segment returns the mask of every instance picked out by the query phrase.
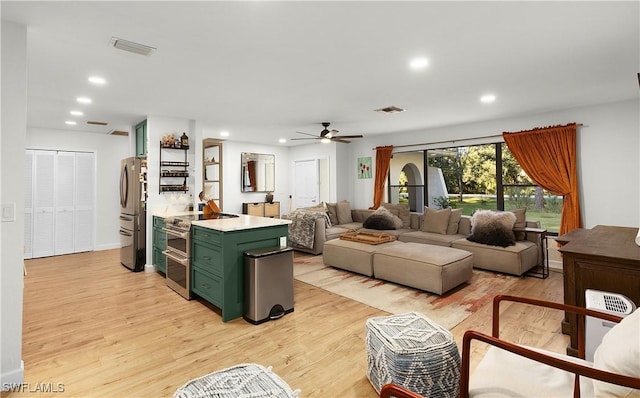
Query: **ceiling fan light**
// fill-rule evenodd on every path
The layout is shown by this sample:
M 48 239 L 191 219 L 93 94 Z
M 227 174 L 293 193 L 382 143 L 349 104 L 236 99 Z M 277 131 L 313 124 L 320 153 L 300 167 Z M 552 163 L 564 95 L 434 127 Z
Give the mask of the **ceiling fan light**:
M 325 137 L 326 138 L 322 138 L 320 141 L 321 143 L 326 144 L 331 142 L 331 139 Z

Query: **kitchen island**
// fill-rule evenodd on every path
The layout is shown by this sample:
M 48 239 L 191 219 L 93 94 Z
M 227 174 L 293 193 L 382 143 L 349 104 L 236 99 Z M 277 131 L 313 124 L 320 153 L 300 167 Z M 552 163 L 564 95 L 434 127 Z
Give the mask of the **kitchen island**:
M 289 220 L 277 219 L 244 215 L 238 215 L 238 217 L 193 221 L 191 229 L 192 234 L 191 251 L 191 291 L 222 310 L 222 322 L 230 321 L 243 315 L 244 288 L 244 252 L 252 250 L 273 247 L 286 246 L 287 242 Z

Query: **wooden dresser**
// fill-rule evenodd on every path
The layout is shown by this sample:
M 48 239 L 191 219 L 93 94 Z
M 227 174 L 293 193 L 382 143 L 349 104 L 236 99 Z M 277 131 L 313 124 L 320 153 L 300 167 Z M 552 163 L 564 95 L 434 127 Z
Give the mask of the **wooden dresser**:
M 564 273 L 564 303 L 585 307 L 585 289 L 593 289 L 622 294 L 632 300 L 636 305 L 640 305 L 640 247 L 634 243 L 638 228 L 599 225 L 591 229 L 577 229 L 557 238 L 557 242 L 563 246 L 558 250 L 562 253 Z M 577 356 L 577 315 L 566 314 L 562 326 L 562 331 L 570 336 L 570 343 L 567 349 L 567 354 Z

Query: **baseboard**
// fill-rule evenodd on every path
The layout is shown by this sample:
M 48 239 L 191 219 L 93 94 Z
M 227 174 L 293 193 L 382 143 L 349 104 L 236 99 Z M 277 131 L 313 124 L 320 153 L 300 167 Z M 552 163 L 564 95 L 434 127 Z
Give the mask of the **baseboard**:
M 560 271 L 564 270 L 563 269 L 563 265 L 561 261 L 554 260 L 550 260 L 549 263 L 549 268 L 552 269 Z
M 113 244 L 108 244 L 98 245 L 94 247 L 94 251 L 100 251 L 107 250 L 118 249 L 122 246 L 121 245 L 120 243 L 115 243 Z
M 0 378 L 2 391 L 9 391 L 9 390 L 21 387 L 24 382 L 24 363 L 21 359 L 20 364 L 20 368 L 16 369 L 0 374 Z

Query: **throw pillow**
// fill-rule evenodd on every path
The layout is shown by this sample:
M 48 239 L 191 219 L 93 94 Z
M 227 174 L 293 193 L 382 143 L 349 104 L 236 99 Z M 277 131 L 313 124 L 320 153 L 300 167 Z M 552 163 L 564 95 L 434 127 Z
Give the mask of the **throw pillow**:
M 363 227 L 366 228 L 380 230 L 385 230 L 398 229 L 402 228 L 403 223 L 401 219 L 393 214 L 393 213 L 384 207 L 380 207 L 365 219 L 363 223 Z
M 458 230 L 459 223 L 461 219 L 462 213 L 462 209 L 452 209 L 450 214 L 449 221 L 446 233 L 448 235 L 452 235 L 457 234 Z
M 439 210 L 432 209 L 428 207 L 425 207 L 424 216 L 424 223 L 421 231 L 442 234 L 447 234 L 447 229 L 449 224 L 449 220 L 451 212 L 451 208 L 447 208 Z
M 516 220 L 516 216 L 510 212 L 501 212 L 489 210 L 477 210 L 471 218 L 471 234 L 466 238 L 470 241 L 489 245 L 505 247 L 515 245 L 515 236 L 513 230 L 513 226 Z
M 640 309 L 638 309 L 626 317 L 605 334 L 600 345 L 596 350 L 594 354 L 594 367 L 611 372 L 637 377 L 640 373 L 640 341 L 638 337 L 640 334 Z M 626 387 L 594 380 L 595 397 L 635 397 L 640 396 L 640 391 Z
M 516 209 L 511 211 L 516 217 L 516 221 L 514 224 L 514 228 L 526 228 L 526 207 L 524 208 Z M 514 232 L 515 234 L 516 240 L 525 240 L 526 234 L 525 232 L 521 232 Z
M 393 214 L 395 214 L 402 220 L 403 224 L 402 228 L 410 228 L 410 210 L 407 204 L 399 204 L 383 203 L 380 205 L 392 211 Z M 393 212 L 394 209 L 397 212 Z
M 336 203 L 337 211 L 338 224 L 343 224 L 352 223 L 353 221 L 351 213 L 350 202 L 345 200 L 344 200 Z
M 337 204 L 335 203 L 328 203 L 324 202 L 325 205 L 332 225 L 336 225 L 339 224 L 337 213 Z

